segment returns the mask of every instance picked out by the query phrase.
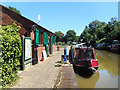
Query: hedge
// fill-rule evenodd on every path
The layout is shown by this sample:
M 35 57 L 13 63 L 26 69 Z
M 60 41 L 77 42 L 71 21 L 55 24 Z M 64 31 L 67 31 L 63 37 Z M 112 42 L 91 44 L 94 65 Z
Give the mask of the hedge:
M 17 26 L 14 22 L 12 25 L 4 26 L 2 26 L 1 36 L 2 46 L 1 44 L 2 50 L 2 57 L 3 61 L 2 68 L 2 87 L 6 87 L 8 85 L 12 84 L 12 82 L 16 81 L 17 77 L 17 73 L 20 68 L 19 65 L 20 67 L 20 59 L 22 46 L 21 45 L 21 40 L 20 36 L 18 32 L 20 28 L 20 26 Z
M 1 38 L 1 33 L 0 36 L 0 88 L 2 88 L 2 64 L 3 60 L 2 58 L 2 54 L 1 43 L 2 45 Z M 0 32 L 2 29 L 0 25 L 0 27 Z

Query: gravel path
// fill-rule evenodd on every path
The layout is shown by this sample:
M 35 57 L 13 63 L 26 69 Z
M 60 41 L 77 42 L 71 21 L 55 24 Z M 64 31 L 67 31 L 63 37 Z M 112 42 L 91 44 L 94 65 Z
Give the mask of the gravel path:
M 33 66 L 32 66 L 29 68 L 25 70 L 21 73 L 19 74 L 20 80 L 11 88 L 53 88 L 59 72 L 59 67 L 55 67 L 57 61 L 60 61 L 61 55 L 61 54 L 65 53 L 62 51 L 64 50 L 60 48 L 60 51 L 59 52 L 55 52 L 52 56 L 47 58 L 47 59 L 42 62 L 40 62 L 37 64 Z

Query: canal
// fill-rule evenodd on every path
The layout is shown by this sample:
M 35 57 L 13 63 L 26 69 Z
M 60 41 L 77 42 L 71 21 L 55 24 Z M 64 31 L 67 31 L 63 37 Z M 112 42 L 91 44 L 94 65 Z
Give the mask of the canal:
M 120 55 L 105 51 L 99 50 L 94 51 L 96 52 L 96 58 L 98 59 L 100 66 L 97 73 L 96 73 L 90 77 L 88 78 L 84 78 L 80 76 L 77 74 L 76 73 L 76 77 L 79 88 L 118 88 L 118 77 L 120 80 L 120 71 L 118 71 L 118 68 L 120 68 L 118 65 L 118 64 L 120 61 L 118 63 L 118 61 L 120 57 Z

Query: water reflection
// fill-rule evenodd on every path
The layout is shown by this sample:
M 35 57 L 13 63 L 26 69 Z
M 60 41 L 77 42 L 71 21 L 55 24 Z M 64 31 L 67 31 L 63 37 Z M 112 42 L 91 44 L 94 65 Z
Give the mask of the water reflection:
M 100 65 L 99 70 L 107 70 L 109 74 L 113 77 L 115 75 L 116 76 L 120 75 L 120 73 L 118 73 L 118 54 L 111 53 L 106 51 L 102 51 L 96 50 L 96 56 L 98 60 Z
M 112 53 L 105 51 L 99 50 L 95 50 L 96 54 L 96 58 L 98 59 L 100 66 L 97 73 L 96 73 L 89 78 L 84 78 L 78 75 L 76 75 L 77 80 L 79 88 L 118 88 L 118 77 L 120 77 L 120 71 L 117 70 L 120 70 L 120 69 L 117 69 L 120 68 L 120 66 L 118 67 L 118 63 L 120 65 L 120 61 L 118 62 L 118 57 L 120 57 L 120 55 Z
M 99 77 L 99 72 L 95 73 L 92 77 L 86 78 L 84 78 L 76 74 L 76 78 L 80 78 L 78 79 L 77 80 L 78 84 L 80 88 L 95 88 L 96 82 L 98 81 Z

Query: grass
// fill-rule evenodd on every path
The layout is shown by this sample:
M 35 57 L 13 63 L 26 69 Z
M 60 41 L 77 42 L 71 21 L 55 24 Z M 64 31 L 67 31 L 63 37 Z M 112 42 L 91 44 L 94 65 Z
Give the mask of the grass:
M 61 62 L 61 64 L 67 64 L 67 62 L 63 62 L 65 61 Z
M 59 46 L 59 48 L 64 48 L 64 46 Z
M 57 47 L 61 48 L 64 48 L 64 46 L 60 45 L 56 45 L 56 49 Z
M 58 47 L 59 46 L 59 48 L 64 48 L 66 46 L 66 47 L 70 45 L 57 45 L 55 46 Z

